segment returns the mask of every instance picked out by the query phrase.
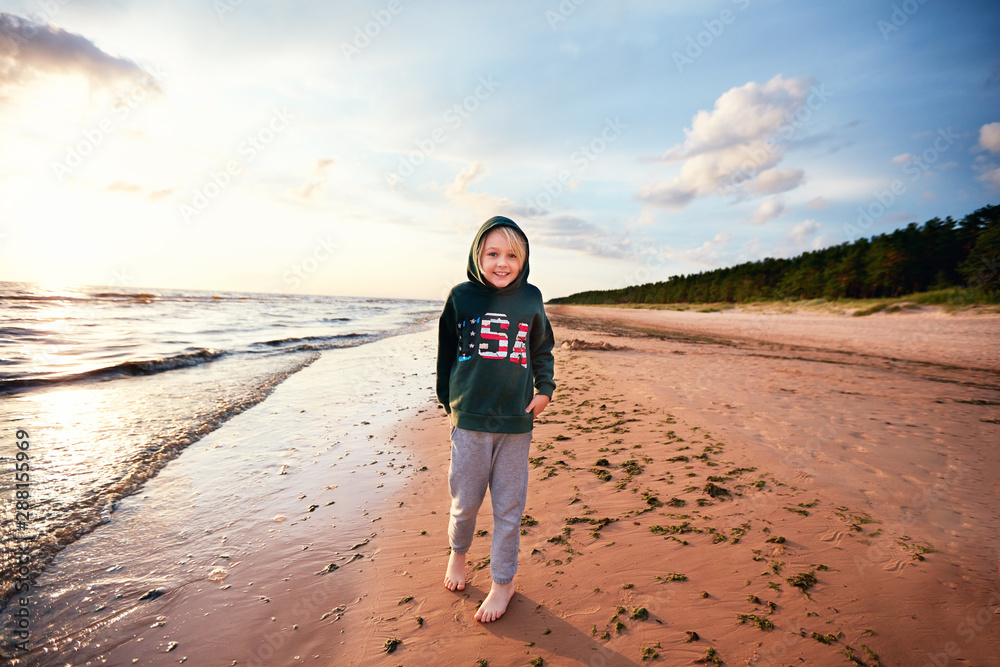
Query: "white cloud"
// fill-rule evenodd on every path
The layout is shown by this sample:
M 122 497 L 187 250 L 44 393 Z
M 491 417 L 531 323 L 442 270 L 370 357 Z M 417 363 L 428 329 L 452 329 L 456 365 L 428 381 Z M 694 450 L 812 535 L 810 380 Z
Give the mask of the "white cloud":
M 800 169 L 791 168 L 785 169 L 772 168 L 761 172 L 747 184 L 747 188 L 752 192 L 763 195 L 775 194 L 798 188 L 804 181 L 804 172 Z
M 821 224 L 813 219 L 808 219 L 793 227 L 788 233 L 786 238 L 796 245 L 801 245 L 805 243 L 808 237 L 815 235 L 821 229 Z
M 683 161 L 679 176 L 670 182 L 643 185 L 637 193 L 638 199 L 652 205 L 678 209 L 698 198 L 746 185 L 749 192 L 756 194 L 771 194 L 793 189 L 805 180 L 801 169 L 777 169 L 776 165 L 783 159 L 786 147 L 777 140 L 791 127 L 789 115 L 804 104 L 810 92 L 811 80 L 805 77 L 786 79 L 779 75 L 764 84 L 753 82 L 729 90 L 717 99 L 712 111 L 701 110 L 693 118 L 691 128 L 685 129 L 686 141 L 669 149 L 660 160 L 666 162 Z
M 173 195 L 176 191 L 175 187 L 158 188 L 148 187 L 122 180 L 118 180 L 103 187 L 103 191 L 127 195 L 136 195 L 141 196 L 151 202 L 159 202 Z
M 905 164 L 911 161 L 914 157 L 909 153 L 903 153 L 892 158 L 892 163 L 899 165 Z
M 480 163 L 477 162 L 472 164 L 466 169 L 461 170 L 456 176 L 454 181 L 446 188 L 446 194 L 453 199 L 458 199 L 470 194 L 469 187 L 471 184 L 482 180 L 486 173 L 485 167 Z
M 979 147 L 993 153 L 1000 154 L 1000 122 L 994 122 L 984 125 L 980 128 Z
M 829 207 L 831 203 L 823 197 L 819 196 L 810 200 L 806 205 L 809 209 L 817 210 Z
M 987 156 L 981 155 L 974 161 L 973 169 L 979 172 L 977 180 L 986 184 L 991 188 L 1000 188 L 1000 167 L 995 167 Z M 1000 122 L 994 122 L 983 125 L 980 129 L 978 148 L 991 153 L 1000 155 Z
M 466 227 L 477 228 L 481 222 L 495 215 L 509 216 L 523 226 L 526 231 L 531 228 L 532 247 L 544 246 L 579 252 L 596 257 L 621 259 L 631 257 L 635 254 L 631 240 L 632 224 L 609 229 L 570 214 L 555 214 L 519 205 L 507 197 L 498 197 L 485 192 L 474 192 L 469 188 L 474 184 L 482 182 L 488 172 L 482 163 L 475 162 L 459 172 L 452 183 L 443 188 L 446 197 L 472 214 L 460 216 L 463 222 L 452 222 L 452 228 L 466 232 Z M 464 221 L 472 219 L 475 225 L 466 225 Z
M 105 190 L 112 192 L 119 192 L 127 194 L 137 194 L 141 192 L 143 188 L 141 186 L 119 180 L 105 187 Z
M 711 240 L 692 250 L 684 253 L 687 260 L 712 266 L 717 266 L 723 263 L 719 254 L 726 248 L 731 237 L 731 234 L 722 232 L 715 235 Z
M 720 232 L 715 234 L 711 240 L 707 241 L 696 247 L 681 250 L 665 246 L 648 254 L 662 261 L 680 261 L 711 268 L 716 268 L 728 263 L 730 259 L 726 251 L 732 235 L 727 232 Z
M 802 77 L 786 80 L 778 74 L 764 85 L 753 82 L 731 89 L 719 97 L 712 112 L 701 110 L 694 116 L 691 130 L 685 130 L 687 137 L 683 149 L 686 154 L 725 149 L 735 146 L 749 144 L 757 140 L 771 136 L 787 119 L 788 113 L 801 105 L 809 91 L 810 79 Z
M 297 197 L 303 200 L 308 200 L 312 199 L 320 192 L 324 189 L 327 183 L 327 177 L 330 169 L 335 162 L 337 158 L 318 158 L 308 180 L 301 186 L 293 190 L 293 194 Z
M 550 215 L 537 218 L 531 218 L 522 226 L 535 228 L 533 246 L 545 246 L 578 252 L 595 257 L 622 259 L 635 257 L 636 249 L 630 238 L 632 229 L 629 225 L 622 228 L 610 229 L 571 215 Z
M 497 197 L 484 192 L 474 192 L 469 189 L 471 185 L 482 181 L 488 171 L 482 163 L 474 162 L 467 168 L 460 171 L 452 182 L 444 188 L 444 193 L 450 200 L 466 209 L 471 210 L 474 219 L 483 221 L 495 215 L 514 215 L 516 207 L 513 201 L 505 197 Z
M 753 214 L 751 219 L 754 225 L 761 225 L 781 215 L 785 209 L 784 203 L 776 199 L 771 199 L 762 203 Z
M 1000 168 L 996 168 L 984 172 L 977 178 L 982 182 L 989 184 L 996 187 L 1000 187 Z

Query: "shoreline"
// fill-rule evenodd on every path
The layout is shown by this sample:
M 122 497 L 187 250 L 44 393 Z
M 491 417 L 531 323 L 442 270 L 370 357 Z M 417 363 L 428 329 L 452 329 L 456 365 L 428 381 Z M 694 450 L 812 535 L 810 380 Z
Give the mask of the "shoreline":
M 433 396 L 434 332 L 402 336 L 322 358 L 280 385 L 269 398 L 195 444 L 114 514 L 114 521 L 60 553 L 41 593 L 56 593 L 46 617 L 61 628 L 63 645 L 83 642 L 79 664 L 110 662 L 218 664 L 412 665 L 474 663 L 569 665 L 692 664 L 713 654 L 730 665 L 845 664 L 847 654 L 886 664 L 1000 664 L 1000 539 L 995 504 L 1000 467 L 990 445 L 999 433 L 995 371 L 965 369 L 918 359 L 923 341 L 898 346 L 894 360 L 850 349 L 866 346 L 866 327 L 836 349 L 819 348 L 781 317 L 759 337 L 713 313 L 683 327 L 648 321 L 597 319 L 551 307 L 557 342 L 556 398 L 536 423 L 516 593 L 503 619 L 482 625 L 471 618 L 489 589 L 489 498 L 481 509 L 465 592 L 447 592 L 442 583 L 447 557 L 449 422 Z M 964 355 L 988 358 L 993 339 L 963 334 Z M 89 591 L 65 592 L 82 572 L 96 580 Z M 928 336 L 956 337 L 946 324 L 928 329 Z M 139 598 L 156 587 L 165 591 L 154 599 Z M 51 655 L 38 664 L 65 664 Z
M 270 396 L 188 447 L 135 495 L 123 498 L 108 522 L 60 551 L 31 589 L 30 651 L 11 663 L 36 665 L 159 664 L 187 659 L 192 664 L 291 664 L 307 628 L 316 623 L 318 636 L 362 595 L 360 572 L 367 568 L 386 502 L 413 472 L 410 454 L 397 441 L 405 418 L 418 414 L 429 398 L 434 375 L 423 360 L 433 352 L 430 330 L 332 351 L 278 385 Z

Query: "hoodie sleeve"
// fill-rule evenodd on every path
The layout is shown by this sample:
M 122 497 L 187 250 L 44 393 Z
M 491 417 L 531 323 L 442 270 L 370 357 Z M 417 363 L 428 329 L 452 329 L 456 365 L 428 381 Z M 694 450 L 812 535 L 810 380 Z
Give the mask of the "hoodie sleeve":
M 536 316 L 536 323 L 531 328 L 532 334 L 529 342 L 532 367 L 534 375 L 534 384 L 537 392 L 552 398 L 556 385 L 554 381 L 554 358 L 552 351 L 554 344 L 554 337 L 552 329 L 543 309 L 540 314 Z
M 453 296 L 449 294 L 439 320 L 438 335 L 438 347 L 436 377 L 436 394 L 446 412 L 450 414 L 450 374 L 457 355 L 458 342 L 456 314 Z

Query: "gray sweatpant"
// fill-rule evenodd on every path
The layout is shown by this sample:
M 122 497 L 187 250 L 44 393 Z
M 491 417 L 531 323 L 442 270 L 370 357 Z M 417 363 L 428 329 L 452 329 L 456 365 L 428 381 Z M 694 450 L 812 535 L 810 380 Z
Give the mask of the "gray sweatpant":
M 520 533 L 520 524 L 526 500 L 528 473 L 528 457 L 532 432 L 520 434 L 492 433 L 466 430 L 453 426 L 451 432 L 452 447 L 449 474 L 449 486 L 452 499 L 449 526 L 449 539 L 452 550 L 458 554 L 464 554 L 469 550 L 474 535 L 477 515 L 488 487 L 490 491 L 494 522 L 490 559 L 492 581 L 501 584 L 511 583 L 516 572 Z

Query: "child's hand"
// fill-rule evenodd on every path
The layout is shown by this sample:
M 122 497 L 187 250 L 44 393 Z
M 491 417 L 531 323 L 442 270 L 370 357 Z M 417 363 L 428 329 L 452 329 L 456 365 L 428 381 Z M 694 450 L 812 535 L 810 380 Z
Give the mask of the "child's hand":
M 526 408 L 525 412 L 531 412 L 536 419 L 547 406 L 551 400 L 549 396 L 538 394 L 536 394 Z

